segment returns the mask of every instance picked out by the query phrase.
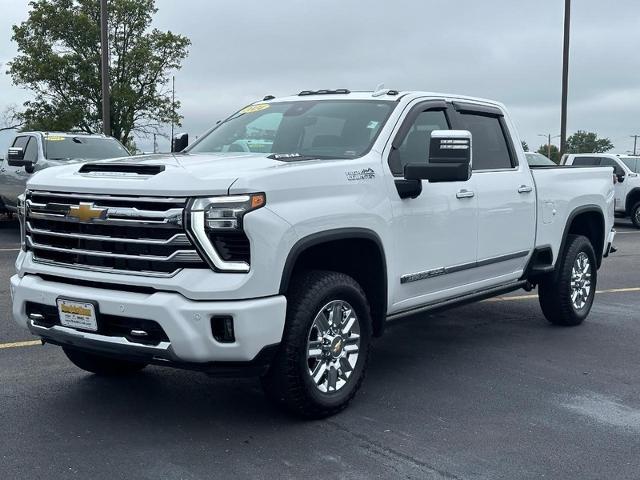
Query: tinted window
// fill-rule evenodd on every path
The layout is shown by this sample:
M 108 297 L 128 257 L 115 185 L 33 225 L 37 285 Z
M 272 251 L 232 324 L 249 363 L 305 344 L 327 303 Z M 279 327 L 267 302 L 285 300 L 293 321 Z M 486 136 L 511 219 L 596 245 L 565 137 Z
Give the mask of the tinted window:
M 351 158 L 360 156 L 367 152 L 396 104 L 389 101 L 309 100 L 304 101 L 278 102 L 252 105 L 238 112 L 220 125 L 188 150 L 191 153 L 219 152 L 223 153 L 230 152 L 289 154 L 318 158 Z
M 392 152 L 389 162 L 390 168 L 394 175 L 402 175 L 404 172 L 404 166 L 409 163 L 424 163 L 428 162 L 428 155 L 430 143 L 430 138 L 432 130 L 448 130 L 449 128 L 445 112 L 440 110 L 431 110 L 420 113 L 405 137 L 400 147 Z
M 600 165 L 600 158 L 596 157 L 575 157 L 573 161 L 572 165 L 593 166 Z
M 12 145 L 14 147 L 23 148 L 24 150 L 26 146 L 29 139 L 29 137 L 27 136 L 18 136 L 14 141 Z
M 24 161 L 37 162 L 38 152 L 38 146 L 37 141 L 34 137 L 30 137 L 29 141 L 28 141 L 24 156 Z
M 600 166 L 611 166 L 615 167 L 619 165 L 617 163 L 615 160 L 608 158 L 601 158 L 600 161 Z
M 623 161 L 632 172 L 639 173 L 640 167 L 640 163 L 637 159 L 633 158 L 622 158 L 621 160 Z
M 71 137 L 50 135 L 46 139 L 45 146 L 46 158 L 53 160 L 92 159 L 106 159 L 129 156 L 129 152 L 116 140 L 112 138 L 82 137 L 84 136 Z
M 504 169 L 513 167 L 506 138 L 498 117 L 473 113 L 465 113 L 461 115 L 462 127 L 471 132 L 472 136 L 473 158 L 473 170 Z

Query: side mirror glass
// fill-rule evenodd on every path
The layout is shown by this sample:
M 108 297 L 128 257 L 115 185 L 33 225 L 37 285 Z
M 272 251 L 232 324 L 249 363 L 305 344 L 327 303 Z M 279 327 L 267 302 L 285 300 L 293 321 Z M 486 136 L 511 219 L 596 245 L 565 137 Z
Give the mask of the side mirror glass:
M 189 141 L 189 137 L 187 133 L 182 133 L 174 136 L 172 142 L 171 152 L 176 153 L 183 151 L 188 145 Z
M 406 165 L 404 169 L 404 176 L 406 180 L 428 180 L 433 183 L 442 182 L 467 181 L 472 175 L 472 136 L 470 132 L 465 130 L 434 130 L 431 134 L 428 163 L 411 163 Z

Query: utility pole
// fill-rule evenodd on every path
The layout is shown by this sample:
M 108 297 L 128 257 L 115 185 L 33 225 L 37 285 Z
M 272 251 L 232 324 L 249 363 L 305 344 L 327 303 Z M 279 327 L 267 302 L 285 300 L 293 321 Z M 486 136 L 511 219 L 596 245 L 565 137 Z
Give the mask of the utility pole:
M 172 76 L 172 108 L 171 131 L 170 138 L 171 152 L 175 151 L 174 150 L 174 128 L 175 106 L 175 76 Z
M 634 144 L 633 151 L 633 155 L 636 156 L 637 154 L 636 145 L 637 147 L 637 141 L 640 136 L 640 135 L 635 134 L 637 135 L 631 135 L 631 138 L 634 138 Z
M 552 138 L 557 138 L 561 135 L 557 135 L 552 137 L 551 133 L 547 133 L 549 134 L 538 134 L 538 136 L 545 137 L 547 140 L 547 144 L 546 142 L 547 148 L 547 156 L 550 160 L 551 158 L 551 142 Z
M 103 127 L 103 133 L 109 137 L 111 134 L 110 101 L 109 57 L 108 21 L 107 0 L 101 0 L 101 71 L 102 93 L 102 105 Z
M 570 14 L 571 0 L 565 0 L 564 23 L 564 34 L 563 57 L 562 86 L 561 126 L 560 155 L 561 156 L 565 153 L 567 136 L 567 110 L 568 88 L 569 62 L 570 30 Z

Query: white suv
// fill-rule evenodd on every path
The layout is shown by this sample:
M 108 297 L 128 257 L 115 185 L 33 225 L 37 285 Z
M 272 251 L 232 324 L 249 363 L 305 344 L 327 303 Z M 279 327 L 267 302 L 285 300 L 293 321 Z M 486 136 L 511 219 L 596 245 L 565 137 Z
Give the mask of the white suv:
M 609 154 L 565 154 L 562 159 L 561 164 L 571 166 L 612 166 L 617 179 L 615 190 L 615 209 L 618 216 L 630 217 L 635 227 L 640 228 L 640 156 L 633 156 Z

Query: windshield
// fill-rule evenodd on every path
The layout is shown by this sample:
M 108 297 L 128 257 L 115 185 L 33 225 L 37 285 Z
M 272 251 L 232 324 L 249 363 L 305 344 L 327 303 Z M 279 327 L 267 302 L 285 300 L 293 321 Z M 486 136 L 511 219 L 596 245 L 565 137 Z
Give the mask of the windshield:
M 80 135 L 75 137 L 59 136 L 49 136 L 45 137 L 45 154 L 47 159 L 54 160 L 95 159 L 106 159 L 120 157 L 129 156 L 129 152 L 116 140 L 112 138 L 105 138 L 85 137 Z
M 280 154 L 282 159 L 294 160 L 299 157 L 326 158 L 354 158 L 365 154 L 371 147 L 379 132 L 395 106 L 396 102 L 382 101 L 319 100 L 321 101 L 299 101 L 255 104 L 241 110 L 221 124 L 189 149 L 189 153 L 219 152 Z
M 541 154 L 537 153 L 525 153 L 529 166 L 556 166 L 555 162 L 554 162 L 545 156 Z

